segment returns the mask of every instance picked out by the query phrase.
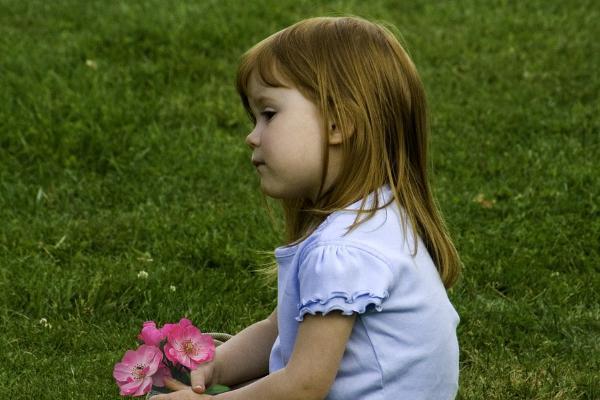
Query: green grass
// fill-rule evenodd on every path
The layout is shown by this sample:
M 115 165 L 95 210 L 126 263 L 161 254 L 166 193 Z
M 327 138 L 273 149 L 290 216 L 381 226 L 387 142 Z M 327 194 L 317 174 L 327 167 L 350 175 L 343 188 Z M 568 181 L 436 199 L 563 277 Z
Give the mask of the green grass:
M 205 330 L 234 332 L 267 315 L 274 305 L 275 291 L 261 284 L 255 269 L 262 259 L 257 250 L 269 250 L 280 244 L 277 229 L 270 224 L 243 139 L 250 126 L 232 86 L 238 56 L 256 41 L 304 17 L 326 14 L 351 13 L 396 24 L 426 84 L 431 107 L 433 176 L 437 195 L 465 264 L 463 279 L 449 294 L 461 317 L 461 399 L 600 399 L 599 364 L 600 306 L 599 119 L 600 10 L 594 1 L 406 1 L 233 1 L 0 1 L 0 345 L 0 397 L 16 399 L 62 399 L 119 398 L 111 376 L 113 365 L 130 346 L 144 319 L 168 322 L 187 315 Z M 148 279 L 137 278 L 141 270 L 148 272 Z

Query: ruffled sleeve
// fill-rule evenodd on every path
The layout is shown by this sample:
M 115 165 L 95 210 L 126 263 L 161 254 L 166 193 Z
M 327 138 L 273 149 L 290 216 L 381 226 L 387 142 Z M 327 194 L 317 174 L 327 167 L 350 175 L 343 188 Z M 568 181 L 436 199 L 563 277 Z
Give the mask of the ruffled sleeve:
M 307 313 L 314 315 L 318 313 L 326 314 L 334 310 L 340 311 L 345 315 L 351 315 L 355 313 L 364 313 L 369 309 L 382 310 L 384 301 L 389 297 L 389 292 L 394 280 L 394 275 L 388 263 L 374 252 L 358 247 L 346 245 L 320 245 L 306 251 L 300 262 L 298 275 L 299 283 L 300 304 L 298 304 L 299 313 L 295 320 L 302 321 Z

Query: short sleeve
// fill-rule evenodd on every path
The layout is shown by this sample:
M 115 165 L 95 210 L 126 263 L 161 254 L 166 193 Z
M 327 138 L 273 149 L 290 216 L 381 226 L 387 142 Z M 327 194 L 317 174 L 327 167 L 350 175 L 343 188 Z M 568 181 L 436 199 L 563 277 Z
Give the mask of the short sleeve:
M 361 314 L 370 309 L 382 312 L 384 302 L 389 296 L 390 289 L 393 283 L 394 276 L 388 263 L 374 253 L 359 247 L 344 245 L 320 245 L 308 250 L 300 262 L 298 275 L 299 283 L 300 304 L 298 304 L 299 313 L 295 320 L 302 321 L 307 313 L 314 315 L 318 313 L 326 314 L 334 310 L 341 311 L 343 315 Z

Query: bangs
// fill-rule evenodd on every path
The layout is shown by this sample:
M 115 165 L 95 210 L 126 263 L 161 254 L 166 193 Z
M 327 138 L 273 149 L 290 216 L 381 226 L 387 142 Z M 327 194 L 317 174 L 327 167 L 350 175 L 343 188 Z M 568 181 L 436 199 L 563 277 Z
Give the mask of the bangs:
M 275 37 L 272 36 L 259 43 L 246 52 L 242 57 L 237 71 L 236 84 L 236 89 L 241 99 L 245 109 L 253 123 L 256 122 L 248 101 L 248 90 L 250 78 L 253 72 L 258 73 L 258 78 L 264 86 L 279 87 L 290 87 L 290 85 L 284 82 L 289 81 L 286 77 L 285 69 L 278 60 L 274 51 Z

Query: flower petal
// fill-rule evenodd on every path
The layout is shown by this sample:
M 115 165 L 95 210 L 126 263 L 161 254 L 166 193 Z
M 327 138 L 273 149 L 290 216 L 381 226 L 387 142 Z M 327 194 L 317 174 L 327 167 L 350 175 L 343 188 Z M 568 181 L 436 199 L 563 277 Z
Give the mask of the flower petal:
M 164 350 L 166 358 L 170 361 L 176 363 L 178 363 L 177 352 L 171 345 L 170 343 L 166 343 L 164 347 Z
M 143 327 L 139 335 L 138 334 L 138 339 L 143 340 L 144 344 L 158 346 L 163 339 L 164 339 L 164 335 L 162 330 L 156 328 L 156 323 L 153 321 L 147 321 L 143 323 Z
M 127 350 L 121 362 L 127 365 L 132 366 L 136 364 L 140 361 L 140 355 L 137 351 L 129 350 Z
M 123 363 L 116 363 L 113 370 L 113 375 L 114 379 L 118 382 L 125 383 L 132 377 L 131 371 L 131 367 Z
M 142 357 L 142 363 L 149 368 L 147 371 L 143 371 L 148 375 L 151 375 L 155 373 L 158 368 L 159 364 L 162 359 L 162 353 L 158 347 L 154 346 L 145 345 L 141 345 L 138 349 Z
M 215 347 L 214 342 L 211 336 L 203 334 L 194 344 L 195 348 L 195 354 L 191 355 L 191 358 L 197 363 L 201 363 L 205 362 L 210 361 L 214 358 L 215 351 Z
M 157 371 L 152 377 L 152 383 L 154 386 L 161 387 L 165 386 L 165 384 L 164 379 L 168 377 L 172 377 L 172 375 L 170 369 L 163 364 L 161 363 Z
M 137 391 L 132 395 L 135 396 L 141 396 L 147 393 L 151 390 L 152 386 L 152 378 L 148 377 L 146 377 L 140 384 Z
M 184 327 L 181 331 L 181 335 L 187 339 L 191 339 L 195 341 L 200 339 L 202 335 L 199 329 L 192 325 Z
M 179 326 L 184 327 L 189 326 L 193 326 L 192 322 L 189 319 L 185 318 L 181 318 L 179 322 Z
M 182 352 L 178 353 L 178 361 L 184 366 L 192 370 L 197 368 L 197 366 L 186 353 Z
M 132 395 L 137 392 L 142 381 L 138 380 L 132 380 L 132 381 L 122 385 L 120 385 L 120 395 L 125 396 Z
M 169 324 L 165 324 L 160 330 L 161 330 L 161 334 L 165 337 L 168 337 L 173 328 L 177 326 L 177 324 L 167 323 Z

